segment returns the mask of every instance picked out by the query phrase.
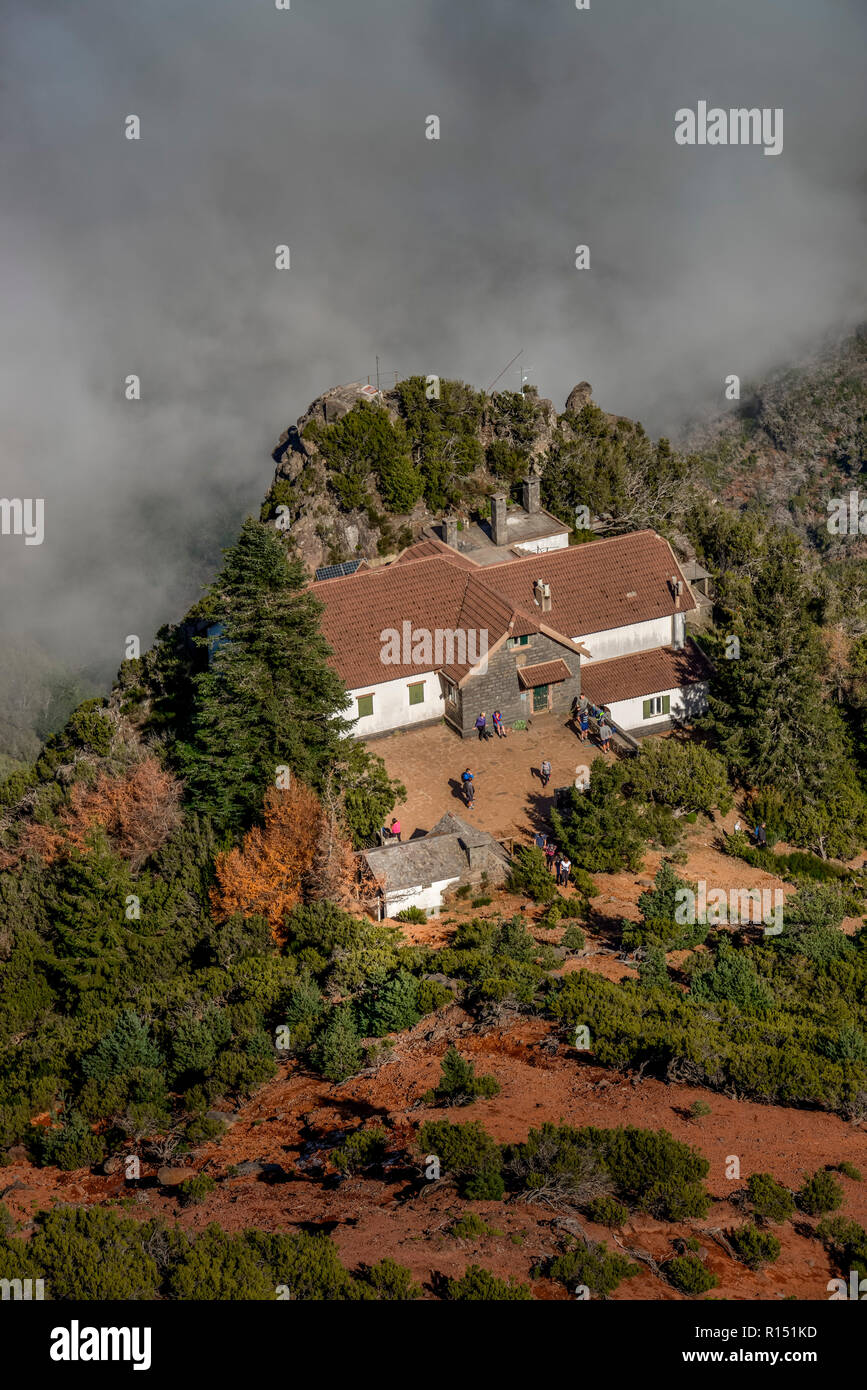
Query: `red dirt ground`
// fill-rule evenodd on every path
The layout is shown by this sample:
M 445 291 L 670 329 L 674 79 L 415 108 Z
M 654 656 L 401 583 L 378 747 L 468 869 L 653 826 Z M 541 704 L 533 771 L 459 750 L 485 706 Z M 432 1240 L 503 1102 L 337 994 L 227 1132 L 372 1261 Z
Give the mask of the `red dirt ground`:
M 385 1124 L 395 1150 L 407 1147 L 417 1126 L 427 1117 L 478 1120 L 501 1142 L 520 1140 L 543 1121 L 664 1128 L 701 1151 L 710 1163 L 707 1187 L 716 1200 L 707 1219 L 676 1226 L 647 1217 L 636 1217 L 619 1238 L 658 1261 L 672 1253 L 672 1239 L 696 1235 L 720 1284 L 713 1298 L 826 1300 L 828 1280 L 836 1274 L 805 1217 L 774 1229 L 783 1246 L 779 1262 L 756 1274 L 733 1260 L 713 1235 L 745 1219 L 735 1197 L 753 1171 L 767 1171 L 793 1189 L 818 1168 L 847 1160 L 867 1172 L 867 1128 L 824 1112 L 766 1106 L 691 1087 L 606 1071 L 561 1044 L 554 1050 L 549 1023 L 525 1018 L 484 1031 L 456 1004 L 397 1038 L 391 1056 L 379 1068 L 334 1086 L 290 1063 L 232 1117 L 228 1132 L 187 1159 L 191 1172 L 205 1170 L 221 1181 L 202 1206 L 184 1210 L 168 1189 L 145 1185 L 132 1194 L 118 1176 L 105 1177 L 13 1164 L 0 1174 L 0 1197 L 25 1227 L 33 1210 L 56 1202 L 125 1204 L 135 1215 L 163 1214 L 193 1230 L 215 1220 L 231 1231 L 253 1226 L 282 1231 L 308 1224 L 330 1230 L 348 1267 L 390 1256 L 409 1267 L 430 1298 L 433 1274 L 456 1275 L 476 1261 L 498 1274 L 525 1279 L 540 1259 L 559 1250 L 562 1214 L 536 1203 L 461 1202 L 448 1182 L 419 1188 L 411 1167 L 397 1164 L 382 1177 L 353 1177 L 329 1184 L 327 1152 L 337 1133 L 369 1121 Z M 447 809 L 457 809 L 497 836 L 531 836 L 545 821 L 551 800 L 530 771 L 546 755 L 554 766 L 552 787 L 573 780 L 575 766 L 602 754 L 579 741 L 558 716 L 547 716 L 503 742 L 461 742 L 444 727 L 397 735 L 370 744 L 410 789 L 401 817 L 406 833 L 429 829 Z M 659 865 L 661 854 L 649 852 L 641 872 L 597 876 L 585 954 L 568 957 L 563 970 L 590 969 L 617 980 L 636 971 L 617 957 L 616 930 L 622 918 L 637 918 L 637 900 Z M 793 889 L 778 879 L 719 852 L 721 831 L 734 825 L 734 811 L 725 821 L 701 819 L 690 829 L 684 878 L 706 880 L 709 887 Z M 458 1111 L 428 1109 L 420 1097 L 439 1077 L 440 1060 L 450 1041 L 502 1086 L 498 1097 Z M 456 923 L 474 915 L 523 915 L 538 938 L 556 942 L 561 935 L 535 926 L 541 910 L 502 890 L 480 911 L 461 900 L 424 925 L 402 924 L 406 940 L 440 945 L 449 939 Z M 682 1296 L 643 1265 L 639 1276 L 621 1283 L 614 1299 L 677 1299 Z M 467 1208 L 480 1212 L 496 1232 L 477 1241 L 459 1240 L 448 1229 Z M 867 1225 L 867 1183 L 839 1177 L 846 1194 L 843 1214 Z M 463 812 L 450 784 L 469 763 L 476 773 L 479 793 L 473 812 Z M 282 1181 L 226 1175 L 246 1159 L 281 1165 Z M 542 1280 L 533 1283 L 537 1297 L 567 1299 L 566 1290 Z M 710 1115 L 694 1120 L 689 1109 L 697 1098 L 710 1104 Z M 582 1220 L 588 1235 L 615 1244 L 611 1233 Z M 740 1162 L 740 1180 L 725 1177 L 732 1155 Z M 145 1181 L 156 1172 L 143 1167 Z
M 184 1210 L 167 1190 L 144 1188 L 130 1204 L 135 1215 L 163 1214 L 194 1230 L 215 1220 L 231 1231 L 251 1226 L 282 1231 L 310 1223 L 330 1229 L 345 1262 L 351 1267 L 389 1256 L 408 1266 L 425 1286 L 435 1272 L 455 1276 L 476 1260 L 500 1275 L 527 1279 L 534 1264 L 557 1249 L 559 1213 L 541 1205 L 514 1201 L 462 1203 L 446 1183 L 416 1192 L 411 1172 L 400 1166 L 386 1180 L 354 1176 L 334 1188 L 323 1187 L 317 1169 L 298 1165 L 341 1131 L 366 1121 L 384 1123 L 400 1148 L 425 1118 L 478 1119 L 501 1142 L 518 1140 L 542 1121 L 663 1128 L 701 1151 L 711 1164 L 706 1187 L 717 1200 L 706 1220 L 674 1225 L 646 1217 L 637 1218 L 621 1232 L 623 1241 L 659 1260 L 672 1252 L 672 1239 L 696 1235 L 721 1283 L 714 1296 L 734 1299 L 827 1298 L 826 1284 L 835 1274 L 820 1243 L 807 1234 L 816 1222 L 804 1219 L 774 1230 L 784 1245 L 779 1261 L 756 1275 L 731 1259 L 709 1231 L 739 1223 L 744 1215 L 730 1199 L 754 1170 L 768 1171 L 792 1188 L 817 1168 L 846 1159 L 863 1168 L 867 1154 L 865 1130 L 834 1115 L 766 1106 L 652 1079 L 638 1080 L 596 1067 L 561 1045 L 556 1054 L 542 1048 L 550 1026 L 535 1018 L 481 1035 L 457 1004 L 400 1037 L 390 1061 L 337 1087 L 290 1065 L 239 1111 L 226 1136 L 198 1150 L 189 1167 L 224 1179 L 201 1207 Z M 18 1165 L 5 1169 L 3 1199 L 19 1220 L 57 1200 L 76 1203 L 117 1202 L 126 1190 L 121 1179 Z M 420 1098 L 439 1076 L 440 1058 L 452 1039 L 480 1070 L 494 1074 L 503 1089 L 497 1097 L 460 1110 L 429 1110 Z M 640 1275 L 622 1283 L 614 1298 L 668 1299 L 682 1296 L 643 1266 Z M 499 1232 L 475 1241 L 458 1240 L 447 1229 L 469 1205 Z M 288 1179 L 272 1183 L 261 1177 L 225 1177 L 228 1168 L 249 1159 L 281 1165 Z M 867 1224 L 867 1184 L 840 1177 L 846 1196 L 844 1214 Z M 533 1286 L 540 1297 L 565 1298 L 566 1291 L 543 1280 Z M 709 1102 L 712 1114 L 695 1121 L 688 1108 L 700 1096 Z M 725 1177 L 732 1155 L 740 1161 L 740 1181 Z M 612 1241 L 607 1231 L 583 1221 L 589 1236 Z

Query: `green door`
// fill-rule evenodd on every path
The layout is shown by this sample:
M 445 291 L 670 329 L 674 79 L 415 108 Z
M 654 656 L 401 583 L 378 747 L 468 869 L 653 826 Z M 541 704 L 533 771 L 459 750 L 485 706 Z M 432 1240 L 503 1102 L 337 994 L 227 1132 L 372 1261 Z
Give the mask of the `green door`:
M 534 712 L 547 711 L 549 704 L 549 685 L 542 685 L 534 688 L 533 695 L 533 708 Z

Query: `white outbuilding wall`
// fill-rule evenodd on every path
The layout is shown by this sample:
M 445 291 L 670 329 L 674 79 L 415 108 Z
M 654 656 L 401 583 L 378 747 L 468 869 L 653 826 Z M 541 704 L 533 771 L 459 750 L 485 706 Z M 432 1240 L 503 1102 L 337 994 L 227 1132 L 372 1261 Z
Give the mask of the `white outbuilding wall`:
M 411 676 L 355 689 L 348 691 L 352 703 L 345 713 L 349 720 L 356 719 L 352 732 L 355 737 L 365 738 L 378 733 L 432 721 L 443 716 L 445 708 L 441 682 L 437 672 L 420 672 Z M 373 694 L 373 715 L 358 718 L 358 696 Z M 410 705 L 409 686 L 424 682 L 424 701 L 418 704 Z
M 412 905 L 428 912 L 438 912 L 442 905 L 443 895 L 450 887 L 461 883 L 458 876 L 425 886 L 421 885 L 388 892 L 385 901 L 386 916 L 393 918 L 399 912 Z

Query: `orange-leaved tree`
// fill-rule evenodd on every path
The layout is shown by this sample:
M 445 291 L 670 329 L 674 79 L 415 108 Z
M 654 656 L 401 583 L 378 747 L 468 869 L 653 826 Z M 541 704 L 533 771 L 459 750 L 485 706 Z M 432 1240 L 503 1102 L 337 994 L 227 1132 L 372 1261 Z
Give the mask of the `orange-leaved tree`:
M 157 758 L 149 754 L 134 764 L 124 776 L 114 778 L 102 773 L 92 785 L 81 782 L 73 784 L 68 805 L 60 814 L 70 842 L 77 848 L 86 852 L 88 831 L 95 825 L 103 826 L 114 849 L 136 868 L 152 855 L 177 828 L 181 821 L 181 784 L 161 766 Z
M 282 791 L 272 786 L 265 795 L 264 825 L 252 828 L 245 836 L 242 846 L 217 855 L 215 863 L 216 884 L 211 891 L 212 908 L 216 921 L 224 921 L 237 911 L 246 915 L 259 914 L 266 917 L 276 940 L 282 941 L 284 936 L 283 918 L 299 901 L 315 855 L 321 831 L 322 813 L 318 798 L 311 789 L 293 779 L 291 788 Z

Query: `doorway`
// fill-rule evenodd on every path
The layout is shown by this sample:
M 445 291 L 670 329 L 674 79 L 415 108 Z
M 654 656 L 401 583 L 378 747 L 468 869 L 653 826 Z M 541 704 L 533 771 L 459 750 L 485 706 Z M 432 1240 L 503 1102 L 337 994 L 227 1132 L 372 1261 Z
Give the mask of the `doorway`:
M 547 684 L 534 687 L 533 694 L 533 709 L 534 713 L 541 712 L 546 712 L 549 708 L 549 696 L 550 688 Z

